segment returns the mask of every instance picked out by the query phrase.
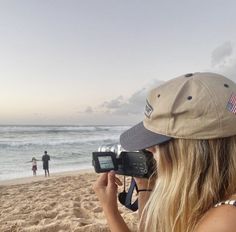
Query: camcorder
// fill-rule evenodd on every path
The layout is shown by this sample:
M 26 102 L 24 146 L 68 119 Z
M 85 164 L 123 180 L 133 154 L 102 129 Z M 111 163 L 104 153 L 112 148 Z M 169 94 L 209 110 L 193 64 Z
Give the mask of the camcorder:
M 96 172 L 98 173 L 107 172 L 114 170 L 116 174 L 135 177 L 144 178 L 148 178 L 152 175 L 155 170 L 156 166 L 156 162 L 151 152 L 145 150 L 139 151 L 126 151 L 122 149 L 121 145 L 117 144 L 110 144 L 108 145 L 104 145 L 99 147 L 97 152 L 92 152 L 92 163 Z

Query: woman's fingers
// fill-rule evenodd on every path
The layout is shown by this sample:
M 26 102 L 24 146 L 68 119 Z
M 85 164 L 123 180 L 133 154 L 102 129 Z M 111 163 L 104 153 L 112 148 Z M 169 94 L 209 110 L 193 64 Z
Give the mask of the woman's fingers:
M 121 186 L 122 184 L 122 183 L 119 178 L 118 179 L 115 175 L 115 172 L 114 171 L 110 171 L 108 174 L 108 180 L 109 178 L 108 182 L 112 183 L 110 184 L 115 184 Z
M 108 177 L 107 173 L 102 173 L 98 178 L 94 184 L 93 183 L 93 188 L 95 191 L 95 192 L 100 190 L 101 189 L 102 189 L 107 186 L 107 177 Z
M 97 183 L 105 186 L 107 185 L 108 177 L 108 173 L 102 173 L 99 177 Z
M 111 187 L 115 187 L 116 185 L 116 179 L 115 172 L 114 171 L 110 171 L 108 174 L 108 185 L 106 186 Z
M 104 173 L 100 174 L 100 175 L 97 180 L 94 184 L 94 186 L 93 186 L 95 191 L 99 189 L 107 187 L 111 188 L 116 186 L 117 185 L 121 186 L 122 184 L 122 182 L 115 176 L 115 172 L 113 171 L 112 171 L 108 173 Z
M 117 207 L 117 179 L 114 172 L 110 172 L 110 173 L 101 173 L 94 185 L 93 188 L 98 198 L 101 203 L 102 207 L 108 209 L 113 209 L 111 208 L 117 209 L 118 205 Z

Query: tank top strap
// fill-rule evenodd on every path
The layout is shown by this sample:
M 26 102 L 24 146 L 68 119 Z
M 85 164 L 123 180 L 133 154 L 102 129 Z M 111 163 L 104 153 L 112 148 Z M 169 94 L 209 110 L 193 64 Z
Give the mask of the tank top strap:
M 227 201 L 223 201 L 218 203 L 213 207 L 217 207 L 223 205 L 231 205 L 236 207 L 236 200 L 225 200 Z

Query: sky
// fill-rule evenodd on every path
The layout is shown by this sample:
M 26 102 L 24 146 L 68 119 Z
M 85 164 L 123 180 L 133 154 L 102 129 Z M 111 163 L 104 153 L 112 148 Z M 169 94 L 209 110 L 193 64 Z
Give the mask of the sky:
M 12 124 L 75 125 L 132 125 L 142 120 L 146 95 L 148 90 L 170 79 L 186 73 L 207 71 L 220 73 L 236 81 L 236 57 L 235 53 L 236 31 L 236 1 L 210 0 L 181 0 L 177 1 L 163 0 L 145 0 L 19 0 L 0 0 L 0 125 Z

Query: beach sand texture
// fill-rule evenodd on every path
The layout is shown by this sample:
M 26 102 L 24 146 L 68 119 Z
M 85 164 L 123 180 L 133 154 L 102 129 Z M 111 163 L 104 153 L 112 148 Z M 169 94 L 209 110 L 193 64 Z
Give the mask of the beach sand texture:
M 47 178 L 37 177 L 32 178 L 24 183 L 17 184 L 9 182 L 8 184 L 0 185 L 0 232 L 18 232 L 22 231 L 33 232 L 61 232 L 66 231 L 83 232 L 81 231 L 92 232 L 90 231 L 102 232 L 109 231 L 102 209 L 92 188 L 92 184 L 96 180 L 97 174 L 89 172 L 81 174 L 81 173 L 72 175 L 66 174 L 59 176 Z M 119 204 L 119 210 L 132 231 L 136 231 L 137 221 L 137 214 L 127 209 Z

